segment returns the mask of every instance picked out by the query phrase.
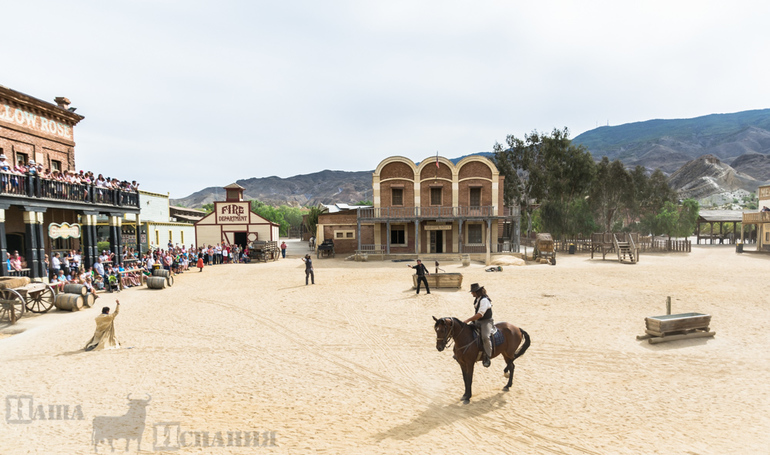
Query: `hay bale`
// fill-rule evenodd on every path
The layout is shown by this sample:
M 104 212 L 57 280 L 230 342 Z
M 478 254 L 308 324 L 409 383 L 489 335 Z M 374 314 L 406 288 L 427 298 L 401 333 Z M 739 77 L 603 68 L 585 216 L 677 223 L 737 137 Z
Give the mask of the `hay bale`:
M 527 263 L 522 259 L 515 256 L 511 256 L 505 255 L 507 256 L 498 256 L 493 259 L 491 263 L 492 265 L 505 266 L 523 266 Z
M 0 277 L 0 289 L 14 289 L 19 288 L 25 286 L 30 283 L 30 277 Z

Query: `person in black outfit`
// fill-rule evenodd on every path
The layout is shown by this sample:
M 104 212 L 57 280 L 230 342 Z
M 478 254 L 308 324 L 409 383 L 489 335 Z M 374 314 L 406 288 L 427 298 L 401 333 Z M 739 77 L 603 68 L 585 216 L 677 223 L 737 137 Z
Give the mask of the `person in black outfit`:
M 416 294 L 420 293 L 421 282 L 425 284 L 425 288 L 428 294 L 430 294 L 430 291 L 427 280 L 425 276 L 429 274 L 428 270 L 422 263 L 420 259 L 417 259 L 417 265 L 415 266 L 408 265 L 408 267 L 412 268 L 415 270 L 417 277 L 417 287 Z
M 308 285 L 308 278 L 310 278 L 313 285 L 314 283 L 314 271 L 313 269 L 311 256 L 308 253 L 304 258 L 300 258 L 305 262 L 306 285 Z

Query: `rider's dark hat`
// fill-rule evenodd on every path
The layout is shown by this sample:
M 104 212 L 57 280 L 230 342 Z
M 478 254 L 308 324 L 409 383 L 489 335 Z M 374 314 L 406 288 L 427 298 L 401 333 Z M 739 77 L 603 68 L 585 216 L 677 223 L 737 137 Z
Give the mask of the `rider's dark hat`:
M 473 283 L 471 286 L 470 292 L 477 292 L 482 289 L 483 289 L 483 286 L 481 286 L 477 283 Z

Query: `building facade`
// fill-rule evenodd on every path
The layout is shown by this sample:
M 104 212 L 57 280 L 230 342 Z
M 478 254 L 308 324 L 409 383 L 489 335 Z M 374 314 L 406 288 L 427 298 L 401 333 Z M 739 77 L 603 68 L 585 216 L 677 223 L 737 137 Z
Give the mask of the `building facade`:
M 743 213 L 743 219 L 741 229 L 741 239 L 745 244 L 746 232 L 746 228 L 754 227 L 756 238 L 756 251 L 770 251 L 770 185 L 759 186 L 757 194 L 759 201 L 758 203 L 759 211 L 754 213 Z
M 123 229 L 124 243 L 128 246 L 135 247 L 137 236 L 143 250 L 159 248 L 166 249 L 169 243 L 175 246 L 189 245 L 197 245 L 195 234 L 195 227 L 193 223 L 188 221 L 180 222 L 173 218 L 168 194 L 156 193 L 140 190 L 142 201 L 139 222 L 128 214 Z
M 243 192 L 244 188 L 236 184 L 232 184 L 225 187 L 227 200 L 214 202 L 214 211 L 195 223 L 196 240 L 200 246 L 223 244 L 238 245 L 244 246 L 258 240 L 263 241 L 279 241 L 280 226 L 265 219 L 251 210 L 251 201 L 243 201 Z
M 363 252 L 372 251 L 387 254 L 405 254 L 484 253 L 489 257 L 494 252 L 519 252 L 520 217 L 517 208 L 508 208 L 504 206 L 503 191 L 504 178 L 491 160 L 482 156 L 469 156 L 456 163 L 442 157 L 431 157 L 417 164 L 404 157 L 394 156 L 382 161 L 373 174 L 373 187 L 374 207 L 358 209 L 356 236 L 358 240 L 358 250 Z M 367 232 L 371 228 L 372 243 L 367 243 Z
M 111 250 L 118 252 L 122 250 L 121 225 L 125 214 L 139 214 L 139 196 L 136 192 L 102 188 L 91 185 L 74 184 L 41 178 L 36 171 L 19 173 L 9 169 L 0 171 L 0 275 L 11 274 L 6 265 L 7 255 L 16 251 L 26 259 L 27 267 L 24 273 L 34 278 L 46 276 L 45 255 L 81 248 L 85 267 L 92 266 L 97 255 L 97 217 L 105 216 Z M 0 156 L 5 157 L 12 166 L 19 164 L 26 166 L 42 164 L 45 169 L 75 172 L 74 128 L 84 117 L 75 113 L 68 100 L 62 97 L 56 98 L 56 104 L 49 103 L 0 85 Z

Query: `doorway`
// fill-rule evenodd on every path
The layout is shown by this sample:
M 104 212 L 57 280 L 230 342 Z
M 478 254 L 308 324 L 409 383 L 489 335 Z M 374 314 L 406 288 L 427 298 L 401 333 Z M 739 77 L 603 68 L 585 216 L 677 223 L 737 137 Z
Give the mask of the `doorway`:
M 247 244 L 248 243 L 247 236 L 248 234 L 245 232 L 235 232 L 234 235 L 234 243 L 242 247 L 243 249 Z
M 430 232 L 430 253 L 443 253 L 444 249 L 443 230 L 434 230 Z

